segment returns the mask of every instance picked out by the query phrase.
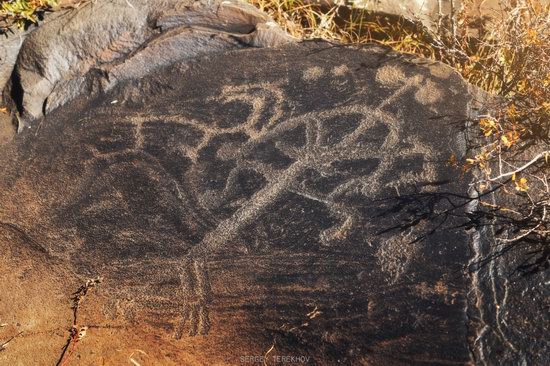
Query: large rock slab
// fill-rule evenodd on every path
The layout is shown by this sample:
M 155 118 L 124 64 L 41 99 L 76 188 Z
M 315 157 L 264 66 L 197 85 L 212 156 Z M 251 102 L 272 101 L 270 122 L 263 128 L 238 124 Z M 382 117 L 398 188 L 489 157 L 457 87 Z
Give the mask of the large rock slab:
M 2 337 L 16 336 L 0 355 L 1 362 L 48 365 L 62 360 L 76 364 L 117 364 L 194 365 L 260 363 L 274 364 L 286 356 L 311 364 L 466 364 L 474 362 L 470 346 L 476 331 L 469 327 L 468 310 L 470 235 L 460 228 L 469 180 L 447 162 L 464 157 L 467 143 L 463 127 L 475 111 L 470 87 L 448 67 L 403 56 L 377 46 L 348 47 L 322 42 L 310 42 L 269 49 L 242 49 L 171 64 L 138 79 L 130 78 L 93 98 L 83 95 L 46 115 L 37 125 L 18 134 L 0 153 L 0 243 L 3 251 L 0 314 Z M 85 335 L 76 343 L 69 330 L 87 327 Z
M 250 5 L 239 1 L 208 1 L 146 0 L 100 0 L 86 3 L 77 10 L 56 14 L 38 28 L 27 35 L 19 53 L 10 53 L 11 58 L 18 55 L 14 66 L 9 60 L 1 61 L 2 67 L 12 73 L 4 91 L 4 99 L 14 113 L 14 121 L 19 131 L 30 127 L 51 111 L 78 96 L 107 90 L 120 81 L 130 78 L 138 78 L 158 68 L 177 60 L 190 60 L 200 55 L 217 53 L 237 47 L 270 47 L 292 41 L 268 16 Z M 0 78 L 0 87 L 4 86 L 4 80 Z M 93 79 L 87 74 L 95 74 Z

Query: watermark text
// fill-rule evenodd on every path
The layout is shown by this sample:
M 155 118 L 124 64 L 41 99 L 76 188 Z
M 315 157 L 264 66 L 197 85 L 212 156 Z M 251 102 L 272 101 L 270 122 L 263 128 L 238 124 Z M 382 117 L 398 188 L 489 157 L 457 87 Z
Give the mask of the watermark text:
M 310 361 L 310 356 L 290 355 L 273 355 L 269 356 L 257 355 L 247 355 L 243 356 L 240 356 L 240 360 L 241 364 L 266 364 L 270 365 L 275 364 L 306 364 Z

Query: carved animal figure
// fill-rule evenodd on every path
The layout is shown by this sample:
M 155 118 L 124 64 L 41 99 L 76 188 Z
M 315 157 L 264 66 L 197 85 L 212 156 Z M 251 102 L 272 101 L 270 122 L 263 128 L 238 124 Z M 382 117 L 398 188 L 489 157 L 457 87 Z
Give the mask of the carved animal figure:
M 445 164 L 453 153 L 459 158 L 465 153 L 465 136 L 459 127 L 469 118 L 471 97 L 464 81 L 441 65 L 422 64 L 379 47 L 339 47 L 323 42 L 290 45 L 274 50 L 241 50 L 183 65 L 177 63 L 138 80 L 125 81 L 107 93 L 89 98 L 83 96 L 59 109 L 3 147 L 0 220 L 17 226 L 46 258 L 41 263 L 60 279 L 50 284 L 66 297 L 89 278 L 103 278 L 83 302 L 78 321 L 91 324 L 86 337 L 98 340 L 94 352 L 128 348 L 115 342 L 138 342 L 137 337 L 152 348 L 161 364 L 195 355 L 199 361 L 238 363 L 233 352 L 265 354 L 274 341 L 276 349 L 326 357 L 315 362 L 329 364 L 340 358 L 353 363 L 377 349 L 374 359 L 389 360 L 395 350 L 414 353 L 419 343 L 453 344 L 454 354 L 444 347 L 428 350 L 430 359 L 468 361 L 471 356 L 466 343 L 465 278 L 451 279 L 450 274 L 461 270 L 467 259 L 467 235 L 454 228 L 459 219 L 449 213 L 465 188 L 456 172 Z M 102 343 L 101 329 L 120 329 L 121 338 Z M 432 304 L 415 310 L 423 313 L 412 321 L 410 305 L 420 301 Z M 416 324 L 414 328 L 398 328 L 395 323 Z M 95 356 L 82 350 L 82 358 L 92 361 Z M 8 240 L 2 244 L 10 248 L 16 242 Z

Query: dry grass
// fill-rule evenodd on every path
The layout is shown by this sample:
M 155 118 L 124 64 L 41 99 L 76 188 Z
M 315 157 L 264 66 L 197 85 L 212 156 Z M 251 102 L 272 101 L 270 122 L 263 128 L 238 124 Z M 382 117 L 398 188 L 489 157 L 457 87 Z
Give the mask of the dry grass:
M 45 11 L 49 10 L 57 4 L 57 0 L 0 0 L 0 34 L 6 31 L 11 27 L 15 25 L 22 28 L 32 23 L 37 23 L 40 15 Z

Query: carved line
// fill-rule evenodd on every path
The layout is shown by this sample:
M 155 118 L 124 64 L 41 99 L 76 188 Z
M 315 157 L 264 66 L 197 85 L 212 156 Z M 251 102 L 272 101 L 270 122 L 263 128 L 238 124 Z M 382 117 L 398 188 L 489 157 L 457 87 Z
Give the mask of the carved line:
M 311 142 L 317 140 L 314 132 L 319 131 L 319 126 L 314 130 L 312 122 L 319 118 L 319 113 L 309 113 L 296 118 L 292 118 L 276 126 L 262 135 L 254 135 L 245 146 L 252 146 L 256 143 L 266 140 L 302 123 L 306 123 L 308 134 L 306 148 L 303 156 L 278 175 L 277 179 L 271 180 L 267 186 L 254 194 L 249 203 L 236 211 L 233 216 L 223 221 L 212 231 L 207 234 L 201 242 L 190 250 L 187 255 L 187 260 L 196 261 L 200 258 L 205 261 L 206 257 L 224 245 L 234 240 L 242 228 L 250 224 L 286 189 L 290 188 L 297 177 L 309 166 L 318 166 L 334 159 L 336 155 L 349 156 L 350 149 L 357 150 L 353 143 L 377 121 L 383 121 L 389 125 L 390 131 L 380 150 L 391 149 L 398 143 L 399 126 L 394 117 L 382 112 L 383 108 L 412 87 L 418 81 L 414 77 L 374 110 L 366 107 L 344 108 L 338 108 L 322 116 L 337 116 L 345 112 L 360 110 L 366 118 L 356 130 L 348 135 L 339 143 L 331 147 L 331 151 L 340 153 L 324 154 Z M 187 318 L 190 319 L 191 327 L 190 334 L 196 334 L 195 319 L 198 313 L 189 311 L 190 303 L 184 299 L 183 319 L 176 333 L 176 337 L 181 337 L 182 330 Z M 208 318 L 208 311 L 206 302 L 199 305 L 203 321 Z M 392 158 L 388 157 L 380 164 L 377 170 L 379 172 L 391 165 Z M 182 282 L 192 281 L 192 277 L 185 275 L 188 269 L 183 268 L 182 275 Z M 204 289 L 195 289 L 199 298 Z M 392 156 L 391 151 L 385 151 L 385 156 Z M 207 286 L 206 282 L 201 282 L 203 286 Z M 185 289 L 187 285 L 181 285 Z

